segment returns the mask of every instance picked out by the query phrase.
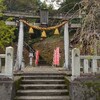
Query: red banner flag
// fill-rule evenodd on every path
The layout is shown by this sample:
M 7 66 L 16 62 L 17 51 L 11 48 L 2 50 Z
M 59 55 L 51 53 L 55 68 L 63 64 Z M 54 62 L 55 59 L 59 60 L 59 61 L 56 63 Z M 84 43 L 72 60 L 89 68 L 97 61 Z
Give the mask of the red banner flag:
M 39 59 L 39 51 L 37 50 L 35 54 L 36 58 L 35 59 L 35 65 L 38 65 Z
M 58 66 L 60 65 L 60 55 L 59 50 L 60 52 L 59 47 L 58 47 L 54 50 L 53 61 L 53 65 Z

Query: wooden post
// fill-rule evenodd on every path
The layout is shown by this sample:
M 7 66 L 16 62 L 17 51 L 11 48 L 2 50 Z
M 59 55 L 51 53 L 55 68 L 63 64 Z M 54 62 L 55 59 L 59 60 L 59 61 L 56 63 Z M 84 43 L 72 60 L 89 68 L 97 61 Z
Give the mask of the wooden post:
M 69 36 L 68 27 L 68 23 L 66 23 L 64 27 L 64 46 L 65 58 L 65 62 L 64 66 L 67 70 L 69 66 Z
M 5 76 L 6 74 L 9 78 L 13 78 L 13 53 L 14 51 L 12 47 L 8 47 L 6 48 L 6 52 L 5 65 Z
M 97 72 L 97 59 L 93 59 L 92 62 L 92 71 L 93 73 Z
M 75 47 L 72 51 L 72 75 L 71 79 L 73 80 L 78 77 L 80 76 L 80 50 L 76 48 Z
M 88 68 L 89 70 L 89 66 L 88 59 L 84 59 L 84 73 L 88 73 L 89 72 Z

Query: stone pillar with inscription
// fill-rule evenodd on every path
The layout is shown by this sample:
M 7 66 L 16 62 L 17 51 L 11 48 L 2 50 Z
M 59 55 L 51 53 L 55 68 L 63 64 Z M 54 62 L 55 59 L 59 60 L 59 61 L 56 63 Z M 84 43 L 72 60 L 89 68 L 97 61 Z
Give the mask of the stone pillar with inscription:
M 5 64 L 5 72 L 4 72 L 6 76 L 10 77 L 8 78 L 13 78 L 13 54 L 14 56 L 13 51 L 14 53 L 13 47 L 7 47 L 6 50 Z

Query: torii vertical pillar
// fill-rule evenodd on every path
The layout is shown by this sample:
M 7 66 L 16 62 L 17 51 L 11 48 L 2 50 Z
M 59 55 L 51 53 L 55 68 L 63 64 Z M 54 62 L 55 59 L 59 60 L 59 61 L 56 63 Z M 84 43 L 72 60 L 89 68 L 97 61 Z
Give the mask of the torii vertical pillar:
M 16 60 L 17 66 L 16 65 L 17 69 L 21 69 L 23 56 L 23 48 L 24 34 L 24 26 L 22 21 L 20 21 L 19 32 L 18 42 L 17 55 L 17 60 L 16 58 L 17 62 Z
M 67 22 L 64 27 L 64 45 L 65 57 L 65 61 L 64 66 L 67 70 L 69 66 L 69 37 L 68 26 L 68 22 Z

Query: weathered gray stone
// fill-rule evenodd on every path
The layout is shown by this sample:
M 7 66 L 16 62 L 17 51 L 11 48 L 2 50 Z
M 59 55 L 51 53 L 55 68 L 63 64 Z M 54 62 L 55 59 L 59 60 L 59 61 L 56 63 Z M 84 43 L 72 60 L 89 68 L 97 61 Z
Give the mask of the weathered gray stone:
M 5 77 L 6 78 L 0 78 L 0 100 L 12 100 L 11 98 L 12 94 L 11 96 L 12 93 L 13 80 L 12 82 L 12 80 Z
M 11 79 L 6 76 L 2 75 L 0 75 L 0 100 L 14 100 L 15 94 L 16 96 L 16 92 L 19 88 L 20 83 L 21 81 L 21 77 L 20 76 L 18 77 L 19 76 L 14 77 L 14 80 Z
M 71 100 L 100 100 L 100 75 L 98 76 L 88 76 L 80 77 L 80 78 L 75 80 L 70 83 L 70 94 Z

